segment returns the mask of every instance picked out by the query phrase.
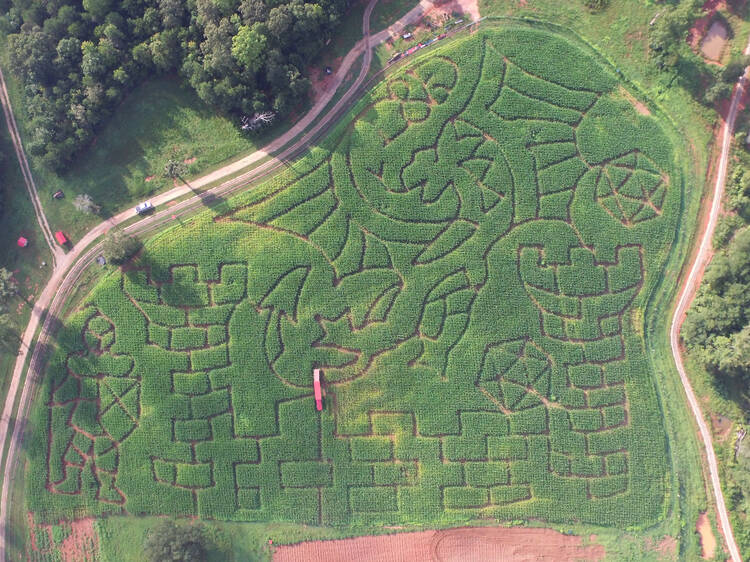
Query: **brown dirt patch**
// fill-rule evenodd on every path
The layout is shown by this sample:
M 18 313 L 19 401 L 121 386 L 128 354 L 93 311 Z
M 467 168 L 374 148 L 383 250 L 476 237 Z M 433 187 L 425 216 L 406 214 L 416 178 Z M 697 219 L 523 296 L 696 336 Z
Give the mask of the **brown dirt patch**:
M 149 182 L 153 180 L 156 177 L 153 175 L 151 175 L 145 178 L 145 182 Z
M 296 545 L 276 547 L 273 557 L 274 562 L 296 562 L 302 560 L 324 560 L 328 562 L 399 562 L 403 561 L 434 562 L 502 562 L 510 560 L 521 562 L 572 562 L 580 560 L 601 560 L 605 554 L 604 546 L 598 545 L 584 546 L 582 537 L 565 535 L 549 529 L 490 527 L 462 528 L 378 536 L 370 536 L 339 540 L 306 542 Z
M 677 541 L 673 536 L 666 535 L 658 542 L 650 538 L 646 540 L 646 546 L 648 550 L 656 552 L 660 560 L 676 560 L 677 546 Z
M 705 58 L 715 61 L 719 61 L 726 45 L 728 41 L 729 32 L 725 23 L 720 19 L 714 19 L 701 43 L 701 51 Z
M 70 525 L 70 532 L 58 547 L 54 547 L 52 525 L 48 524 L 37 525 L 33 520 L 33 516 L 31 512 L 27 514 L 30 533 L 30 543 L 27 555 L 30 560 L 35 560 L 39 558 L 39 554 L 53 556 L 55 552 L 59 553 L 61 562 L 95 562 L 98 552 L 98 539 L 93 524 L 95 519 L 91 517 L 81 519 L 68 523 L 62 520 L 58 521 L 60 525 Z M 46 543 L 50 546 L 44 549 L 39 548 L 36 538 L 40 532 L 47 535 Z
M 696 529 L 700 536 L 700 540 L 702 552 L 702 557 L 705 559 L 713 559 L 715 555 L 717 543 L 712 530 L 711 525 L 706 512 L 700 514 L 696 523 Z
M 197 161 L 197 157 L 191 157 L 193 158 L 188 158 L 183 160 L 183 163 L 186 164 L 191 164 Z
M 453 13 L 464 14 L 470 16 L 472 21 L 476 21 L 480 18 L 480 14 L 477 0 L 453 0 L 443 1 L 437 0 L 433 5 L 425 11 L 423 18 L 428 17 L 440 21 L 445 14 L 450 17 Z
M 631 93 L 627 91 L 624 87 L 620 86 L 620 91 L 623 96 L 632 104 L 638 113 L 642 115 L 647 116 L 651 115 L 650 111 L 646 105 L 636 99 Z
M 308 69 L 307 75 L 311 83 L 311 90 L 313 103 L 317 102 L 330 89 L 331 85 L 335 80 L 335 76 L 341 64 L 343 57 L 337 57 L 328 65 L 323 65 L 319 67 L 312 67 Z M 331 66 L 332 72 L 329 76 L 325 72 L 325 66 Z
M 711 419 L 713 431 L 719 442 L 725 442 L 731 433 L 733 422 L 725 416 L 721 415 L 711 414 Z

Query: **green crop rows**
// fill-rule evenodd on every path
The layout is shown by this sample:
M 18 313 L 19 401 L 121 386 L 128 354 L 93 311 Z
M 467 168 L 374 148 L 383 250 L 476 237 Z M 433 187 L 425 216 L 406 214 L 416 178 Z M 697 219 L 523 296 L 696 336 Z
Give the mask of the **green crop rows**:
M 270 182 L 219 214 L 210 212 L 152 242 L 132 268 L 108 276 L 64 326 L 35 411 L 29 484 L 29 507 L 43 518 L 83 513 L 186 514 L 236 520 L 287 520 L 326 525 L 452 522 L 479 516 L 589 522 L 622 526 L 652 522 L 661 515 L 667 471 L 665 434 L 640 330 L 645 299 L 659 277 L 678 223 L 682 186 L 677 155 L 657 119 L 637 114 L 611 73 L 573 44 L 552 35 L 513 27 L 481 31 L 412 63 L 379 85 L 359 107 L 349 127 L 295 166 L 303 171 L 296 180 Z M 312 396 L 312 369 L 323 369 L 325 410 L 317 413 Z

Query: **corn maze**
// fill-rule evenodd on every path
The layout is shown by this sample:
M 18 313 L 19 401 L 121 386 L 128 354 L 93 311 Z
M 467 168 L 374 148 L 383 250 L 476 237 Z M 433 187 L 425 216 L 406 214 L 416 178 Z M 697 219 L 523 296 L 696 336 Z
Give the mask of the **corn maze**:
M 659 403 L 644 349 L 642 322 L 647 295 L 660 276 L 678 224 L 682 186 L 674 148 L 657 119 L 637 114 L 611 72 L 570 41 L 539 31 L 510 27 L 481 31 L 412 62 L 375 88 L 354 112 L 348 126 L 296 166 L 298 178 L 272 182 L 235 201 L 229 211 L 209 212 L 151 242 L 136 263 L 107 277 L 64 324 L 35 411 L 28 496 L 31 509 L 43 518 L 86 513 L 179 514 L 234 520 L 282 520 L 321 525 L 435 523 L 490 516 L 631 525 L 655 520 L 661 514 L 668 468 Z M 311 376 L 314 368 L 323 369 L 324 412 L 315 411 Z

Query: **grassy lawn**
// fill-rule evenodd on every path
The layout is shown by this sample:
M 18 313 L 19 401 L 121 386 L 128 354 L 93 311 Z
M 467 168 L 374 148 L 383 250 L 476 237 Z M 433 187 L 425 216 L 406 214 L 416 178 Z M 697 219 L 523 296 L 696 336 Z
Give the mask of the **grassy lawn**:
M 60 176 L 35 168 L 35 174 L 39 190 L 51 227 L 64 229 L 73 242 L 99 221 L 152 194 L 171 187 L 171 181 L 162 177 L 164 165 L 169 158 L 188 162 L 189 177 L 213 168 L 241 154 L 251 152 L 287 127 L 289 123 L 282 123 L 258 136 L 249 137 L 242 134 L 233 122 L 209 108 L 190 90 L 175 79 L 159 78 L 141 85 L 123 103 L 92 144 L 66 173 Z M 87 193 L 102 207 L 101 216 L 89 216 L 76 211 L 72 204 L 75 194 Z M 53 200 L 50 195 L 59 189 L 64 190 L 66 197 L 62 200 Z
M 30 315 L 33 302 L 44 286 L 51 270 L 51 259 L 49 251 L 35 217 L 32 205 L 27 192 L 4 119 L 0 115 L 0 150 L 6 157 L 0 173 L 0 181 L 3 209 L 0 215 L 0 223 L 4 225 L 5 242 L 0 246 L 0 266 L 12 271 L 20 286 L 20 297 L 12 300 L 8 307 L 15 327 L 19 334 L 25 329 Z M 0 396 L 4 400 L 16 357 L 16 355 L 0 348 Z M 22 248 L 15 243 L 21 235 L 29 240 L 28 247 Z M 42 262 L 46 262 L 47 266 L 42 266 Z
M 372 13 L 370 21 L 371 33 L 375 33 L 388 27 L 404 15 L 418 3 L 414 0 L 379 0 Z

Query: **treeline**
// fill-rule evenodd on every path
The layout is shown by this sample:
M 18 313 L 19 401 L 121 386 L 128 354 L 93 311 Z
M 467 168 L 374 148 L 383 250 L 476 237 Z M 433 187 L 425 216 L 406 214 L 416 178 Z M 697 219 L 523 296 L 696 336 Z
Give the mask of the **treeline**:
M 53 171 L 61 169 L 92 139 L 98 126 L 106 120 L 129 91 L 147 78 L 159 74 L 179 72 L 204 101 L 222 111 L 240 116 L 270 110 L 282 116 L 303 99 L 310 84 L 301 72 L 331 37 L 347 7 L 348 0 L 281 1 L 265 0 L 0 0 L 0 28 L 7 36 L 12 67 L 23 83 L 30 134 L 27 149 Z
M 718 225 L 714 239 L 714 246 L 720 249 L 714 257 L 705 274 L 703 282 L 682 328 L 682 336 L 688 347 L 695 352 L 709 370 L 720 377 L 739 377 L 750 382 L 750 226 L 750 155 L 741 147 L 735 151 L 738 159 L 727 181 L 725 197 L 725 209 L 727 213 Z

